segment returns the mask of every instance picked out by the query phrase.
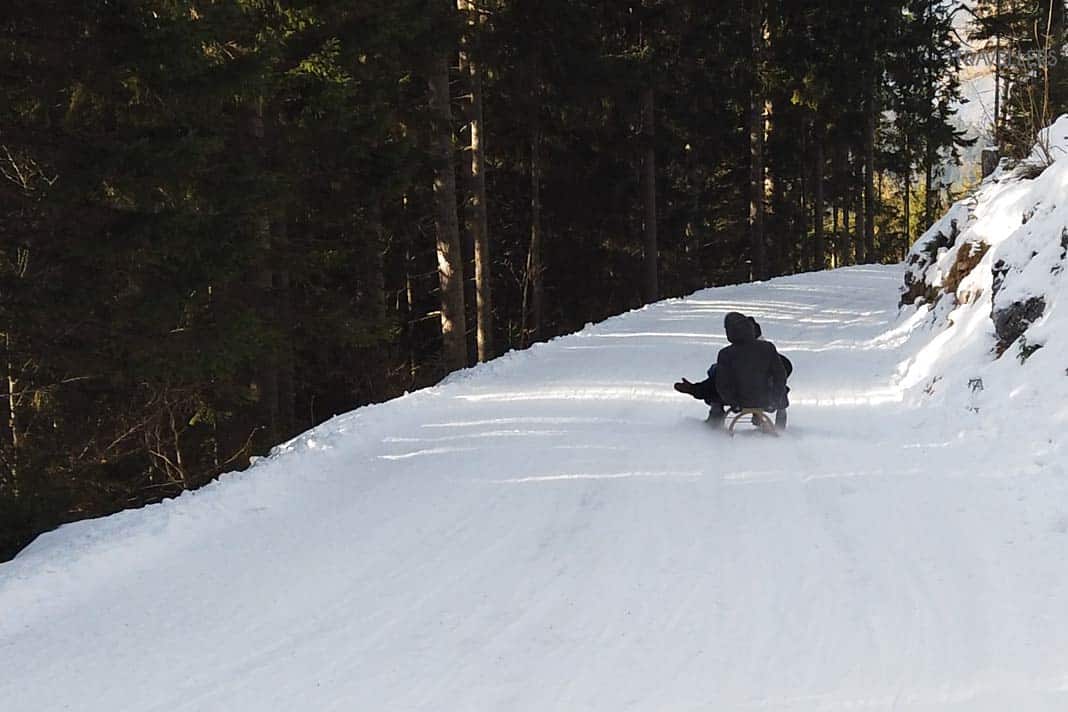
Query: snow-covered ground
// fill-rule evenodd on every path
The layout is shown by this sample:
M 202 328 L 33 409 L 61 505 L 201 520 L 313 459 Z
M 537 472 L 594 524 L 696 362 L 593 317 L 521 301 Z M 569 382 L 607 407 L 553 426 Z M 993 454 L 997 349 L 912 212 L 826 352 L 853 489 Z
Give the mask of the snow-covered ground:
M 1025 423 L 1003 436 L 988 417 L 997 407 L 975 409 L 904 386 L 933 335 L 925 309 L 897 311 L 901 267 L 861 267 L 699 292 L 687 299 L 666 301 L 456 375 L 438 387 L 334 418 L 250 469 L 171 502 L 60 528 L 0 568 L 0 706 L 5 712 L 283 710 L 715 710 L 1058 711 L 1068 710 L 1068 486 L 1061 449 L 1050 435 L 1064 424 L 1021 409 Z M 677 377 L 699 378 L 722 344 L 722 315 L 733 308 L 751 314 L 795 364 L 790 431 L 776 440 L 747 429 L 733 440 L 708 429 L 702 404 L 670 389 Z

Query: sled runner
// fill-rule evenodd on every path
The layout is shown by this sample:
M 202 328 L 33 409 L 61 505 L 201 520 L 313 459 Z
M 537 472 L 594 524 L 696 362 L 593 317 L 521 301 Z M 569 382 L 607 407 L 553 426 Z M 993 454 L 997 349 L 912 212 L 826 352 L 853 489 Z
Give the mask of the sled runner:
M 744 408 L 732 417 L 731 421 L 728 428 L 728 433 L 732 438 L 735 433 L 735 428 L 739 421 L 744 417 L 749 416 L 753 424 L 759 428 L 762 433 L 776 436 L 780 435 L 775 425 L 780 421 L 780 415 L 776 415 L 776 422 L 772 422 L 771 418 L 761 409 L 757 408 Z M 785 428 L 785 411 L 781 411 L 781 426 Z

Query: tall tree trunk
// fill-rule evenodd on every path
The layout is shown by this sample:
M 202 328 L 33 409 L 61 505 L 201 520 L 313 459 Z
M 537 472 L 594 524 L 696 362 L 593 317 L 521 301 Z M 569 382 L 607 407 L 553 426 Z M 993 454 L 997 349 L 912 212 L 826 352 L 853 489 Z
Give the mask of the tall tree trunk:
M 387 305 L 384 258 L 387 244 L 386 233 L 383 217 L 382 196 L 374 196 L 370 211 L 370 223 L 366 241 L 367 252 L 363 261 L 363 310 L 367 319 L 376 329 L 385 325 L 387 318 Z
M 1000 129 L 1001 67 L 1001 36 L 999 27 L 995 34 L 994 108 L 993 127 L 994 142 L 1000 153 L 1001 144 Z M 1001 10 L 1002 0 L 997 0 L 995 12 L 997 17 L 1001 17 Z
M 435 227 L 441 308 L 440 321 L 443 346 L 442 363 L 447 373 L 467 366 L 466 325 L 463 286 L 463 268 L 456 199 L 457 195 L 453 156 L 453 131 L 449 87 L 449 70 L 448 55 L 443 53 L 436 56 L 430 69 L 428 105 L 431 122 L 431 152 L 435 161 L 433 187 L 435 202 Z
M 793 146 L 793 136 L 788 123 L 791 95 L 780 86 L 774 91 L 768 90 L 765 105 L 765 154 L 772 158 L 780 157 L 779 161 L 766 161 L 765 195 L 766 199 L 765 232 L 767 249 L 766 268 L 768 276 L 777 276 L 785 273 L 786 242 L 790 233 L 788 222 L 789 214 L 787 191 L 789 186 L 787 161 L 781 159 L 780 154 L 784 138 Z M 780 4 L 772 3 L 766 9 L 765 49 L 775 46 L 782 41 L 788 20 L 785 12 L 779 11 Z
M 1064 64 L 1065 24 L 1065 0 L 1049 0 L 1046 21 L 1046 37 L 1044 42 L 1043 75 L 1045 89 L 1043 107 L 1044 112 L 1042 128 L 1051 123 L 1059 112 L 1063 111 L 1065 99 L 1064 95 L 1065 75 Z
M 769 236 L 768 272 L 770 276 L 786 274 L 787 256 L 787 241 L 790 234 L 791 204 L 795 184 L 787 178 L 788 171 L 782 161 L 767 166 L 767 194 L 770 211 L 766 216 L 765 226 Z M 787 99 L 779 92 L 767 108 L 768 146 L 782 146 L 782 136 L 789 136 L 789 129 L 785 126 L 787 111 Z M 775 148 L 771 148 L 768 153 L 775 155 Z
M 830 244 L 830 249 L 828 253 L 830 260 L 830 266 L 832 269 L 838 266 L 841 260 L 840 244 L 839 240 L 840 228 L 840 212 L 838 202 L 832 199 L 831 231 L 829 236 Z
M 1035 123 L 1036 135 L 1053 120 L 1050 115 L 1051 83 L 1049 54 L 1053 49 L 1052 23 L 1055 11 L 1055 6 L 1059 5 L 1063 6 L 1063 0 L 1048 0 L 1048 2 L 1040 4 L 1040 8 L 1044 6 L 1047 10 L 1041 20 L 1041 28 L 1039 42 L 1039 49 L 1041 53 L 1041 59 L 1039 63 L 1039 67 L 1042 77 L 1042 99 L 1040 105 L 1040 115 Z
M 530 239 L 524 280 L 523 299 L 523 345 L 527 346 L 541 337 L 543 323 L 543 295 L 542 234 L 540 184 L 541 178 L 540 151 L 540 135 L 536 129 L 532 135 L 531 146 L 530 175 L 531 184 L 530 201 L 531 216 Z
M 864 166 L 860 155 L 854 155 L 854 174 L 853 193 L 855 201 L 856 211 L 855 232 L 853 236 L 854 259 L 856 264 L 863 264 L 867 262 L 865 239 L 867 232 L 867 225 L 865 209 L 866 203 L 864 199 L 865 191 L 865 179 Z
M 642 292 L 643 302 L 650 303 L 659 299 L 658 272 L 657 212 L 655 132 L 655 115 L 654 92 L 652 86 L 647 86 L 642 90 L 641 99 L 642 133 L 644 141 L 643 170 L 644 233 L 643 248 Z
M 904 244 L 911 245 L 911 234 L 910 177 L 906 175 L 903 182 L 903 234 Z
M 814 148 L 813 155 L 814 227 L 812 268 L 818 271 L 826 268 L 826 254 L 824 236 L 824 147 L 825 134 L 822 119 L 817 116 L 813 141 Z
M 807 180 L 810 150 L 808 136 L 809 132 L 810 120 L 807 114 L 802 118 L 801 139 L 801 160 L 799 173 L 800 193 L 800 200 L 798 206 L 798 213 L 799 219 L 796 231 L 798 238 L 798 253 L 793 260 L 795 267 L 803 271 L 807 269 L 810 263 L 808 240 L 808 217 L 810 198 L 810 187 Z
M 925 231 L 933 222 L 934 202 L 932 194 L 933 182 L 934 158 L 928 148 L 925 158 L 924 205 L 923 224 L 921 232 Z
M 869 84 L 866 88 L 866 94 L 864 106 L 864 171 L 865 175 L 864 194 L 865 223 L 864 228 L 864 252 L 865 262 L 869 263 L 876 262 L 874 233 L 876 193 L 874 187 L 874 174 L 875 132 L 876 112 L 874 96 L 874 87 Z
M 361 316 L 371 327 L 378 336 L 375 344 L 365 349 L 373 366 L 365 371 L 365 388 L 372 399 L 377 400 L 388 397 L 385 389 L 389 367 L 388 346 L 383 337 L 388 327 L 385 273 L 386 231 L 383 216 L 382 195 L 371 196 L 368 224 L 362 242 L 364 252 L 361 256 L 359 306 Z
M 20 400 L 18 395 L 19 385 L 12 349 L 10 331 L 4 331 L 4 352 L 5 377 L 7 392 L 7 425 L 9 433 L 10 455 L 5 464 L 7 472 L 7 485 L 11 498 L 16 499 L 20 496 L 20 479 L 21 475 L 20 462 L 20 453 L 21 445 L 18 415 L 18 407 Z
M 750 14 L 751 45 L 753 66 L 752 85 L 750 95 L 750 151 L 749 220 L 751 251 L 751 275 L 753 279 L 762 280 L 767 278 L 764 226 L 765 166 L 764 162 L 765 122 L 765 106 L 763 69 L 765 34 L 764 30 L 765 0 L 751 0 Z
M 418 375 L 418 365 L 415 344 L 415 300 L 413 238 L 410 226 L 415 222 L 410 215 L 409 197 L 405 194 L 402 198 L 403 217 L 401 223 L 403 227 L 402 239 L 404 247 L 404 284 L 402 304 L 402 311 L 405 327 L 404 333 L 405 349 L 409 382 L 409 390 L 416 386 Z
M 840 235 L 840 221 L 843 202 L 839 186 L 842 177 L 841 162 L 841 145 L 835 140 L 832 144 L 832 163 L 830 183 L 831 187 L 831 231 L 829 237 L 830 243 L 828 253 L 831 268 L 835 268 L 841 264 L 842 255 Z
M 787 215 L 789 211 L 787 204 L 788 198 L 785 191 L 783 176 L 768 171 L 768 204 L 771 208 L 770 213 L 766 214 L 765 221 L 766 231 L 770 233 L 767 258 L 767 273 L 769 277 L 778 276 L 784 274 L 784 238 L 787 233 Z
M 469 160 L 467 164 L 469 187 L 470 228 L 474 249 L 474 274 L 475 278 L 477 359 L 481 362 L 491 359 L 496 355 L 493 344 L 493 314 L 491 284 L 492 273 L 486 200 L 482 86 L 482 68 L 478 58 L 478 39 L 482 22 L 474 0 L 458 0 L 458 7 L 466 17 L 466 29 L 460 60 L 460 68 L 470 81 L 470 101 L 467 107 L 467 119 L 469 130 Z
M 779 229 L 775 239 L 778 246 L 778 263 L 777 274 L 792 274 L 796 271 L 793 255 L 793 236 L 804 234 L 803 199 L 802 188 L 803 180 L 790 180 L 785 199 L 784 219 L 779 222 Z
M 845 204 L 843 210 L 843 220 L 842 233 L 840 238 L 841 266 L 847 266 L 853 264 L 851 229 L 851 213 L 854 208 L 853 201 L 853 193 L 851 189 L 847 189 L 845 196 Z
M 295 364 L 296 360 L 292 338 L 284 338 L 279 348 L 277 373 L 278 395 L 278 426 L 283 438 L 287 438 L 294 434 L 296 422 L 295 404 L 296 398 Z M 275 271 L 274 280 L 275 299 L 279 324 L 289 331 L 294 323 L 290 272 L 284 266 Z M 284 215 L 274 229 L 274 237 L 278 251 L 285 257 L 289 249 L 288 225 Z M 279 264 L 287 263 L 283 258 Z
M 838 251 L 838 236 L 841 231 L 841 227 L 838 222 L 842 215 L 842 211 L 838 205 L 837 196 L 832 196 L 831 203 L 831 233 L 830 237 L 831 245 L 831 249 L 827 251 L 831 259 L 831 268 L 837 267 Z M 834 185 L 833 177 L 830 184 Z
M 271 230 L 271 219 L 269 213 L 262 209 L 257 209 L 252 218 L 252 226 L 257 258 L 254 277 L 257 294 L 257 309 L 265 320 L 270 320 L 276 316 L 274 286 L 275 277 L 273 268 L 274 248 Z M 273 348 L 266 358 L 260 360 L 254 368 L 251 389 L 260 408 L 259 418 L 263 425 L 263 444 L 272 446 L 280 439 L 279 406 L 279 392 L 277 354 Z M 265 128 L 263 100 L 258 98 L 249 105 L 248 132 L 254 154 L 259 165 L 265 167 L 266 161 Z

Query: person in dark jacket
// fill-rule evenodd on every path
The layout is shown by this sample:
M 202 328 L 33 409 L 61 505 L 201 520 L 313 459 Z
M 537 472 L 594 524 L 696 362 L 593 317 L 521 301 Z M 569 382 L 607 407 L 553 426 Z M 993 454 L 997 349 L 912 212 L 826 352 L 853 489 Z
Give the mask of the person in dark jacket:
M 684 378 L 673 386 L 677 391 L 688 394 L 710 405 L 709 421 L 722 421 L 725 417 L 725 407 L 735 410 L 746 408 L 758 408 L 777 412 L 777 425 L 785 426 L 785 410 L 788 406 L 786 381 L 792 370 L 792 363 L 778 352 L 772 343 L 762 339 L 760 325 L 753 319 L 737 312 L 729 312 L 725 318 L 725 331 L 730 344 L 719 352 L 716 363 L 708 369 L 708 379 L 694 384 Z

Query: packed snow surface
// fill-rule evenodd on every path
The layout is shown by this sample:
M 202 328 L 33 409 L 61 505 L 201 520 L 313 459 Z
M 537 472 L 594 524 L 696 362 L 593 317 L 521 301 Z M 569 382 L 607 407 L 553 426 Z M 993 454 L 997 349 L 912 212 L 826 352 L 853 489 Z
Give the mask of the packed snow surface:
M 1065 409 L 1020 408 L 1013 418 L 993 418 L 998 403 L 971 408 L 906 387 L 910 361 L 931 339 L 923 309 L 896 309 L 902 268 L 862 267 L 710 290 L 657 304 L 455 375 L 439 387 L 342 415 L 288 443 L 249 470 L 160 505 L 63 527 L 0 567 L 0 706 L 5 712 L 469 710 L 677 710 L 1062 712 L 1068 708 L 1068 484 L 1057 434 L 1064 430 Z M 704 405 L 670 389 L 680 375 L 698 379 L 723 343 L 722 319 L 728 309 L 751 314 L 795 365 L 789 431 L 777 439 L 746 426 L 733 441 L 703 423 Z

